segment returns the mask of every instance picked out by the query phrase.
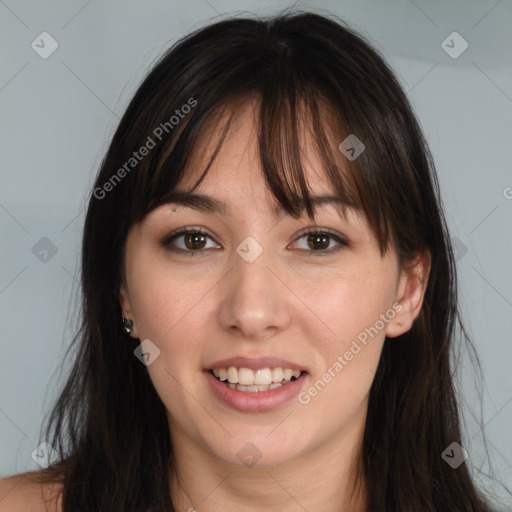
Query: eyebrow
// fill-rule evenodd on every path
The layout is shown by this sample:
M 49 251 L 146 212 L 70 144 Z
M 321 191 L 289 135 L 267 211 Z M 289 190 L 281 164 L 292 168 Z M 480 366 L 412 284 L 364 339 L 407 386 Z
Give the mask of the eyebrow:
M 209 195 L 184 192 L 174 192 L 165 203 L 168 205 L 178 205 L 190 208 L 202 213 L 208 213 L 225 215 L 229 215 L 229 207 L 222 201 Z M 318 207 L 329 205 L 334 205 L 343 216 L 346 208 L 357 209 L 353 203 L 349 201 L 333 195 L 319 195 L 317 196 L 311 196 L 311 201 L 313 205 L 313 209 L 316 211 Z M 298 205 L 301 213 L 306 208 L 302 196 L 294 195 L 292 201 Z M 273 212 L 276 216 L 285 209 L 279 204 L 273 208 Z

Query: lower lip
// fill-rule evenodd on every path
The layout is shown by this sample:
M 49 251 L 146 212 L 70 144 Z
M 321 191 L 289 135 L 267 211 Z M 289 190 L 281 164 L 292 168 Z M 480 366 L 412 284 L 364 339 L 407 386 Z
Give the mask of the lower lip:
M 232 408 L 240 411 L 249 412 L 263 412 L 272 410 L 291 400 L 299 394 L 304 385 L 306 375 L 304 372 L 299 379 L 292 381 L 278 388 L 261 392 L 247 392 L 234 390 L 215 378 L 209 371 L 203 371 L 213 390 L 214 394 L 223 402 Z

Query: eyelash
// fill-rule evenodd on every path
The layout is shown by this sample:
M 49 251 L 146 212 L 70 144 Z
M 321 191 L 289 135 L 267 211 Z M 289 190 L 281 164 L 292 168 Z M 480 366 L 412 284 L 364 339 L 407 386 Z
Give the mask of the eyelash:
M 189 234 L 198 234 L 203 235 L 213 240 L 210 234 L 201 228 L 195 228 L 187 227 L 179 229 L 179 230 L 166 236 L 161 240 L 160 245 L 163 247 L 167 247 L 170 251 L 189 255 L 191 258 L 199 255 L 203 255 L 208 249 L 200 249 L 196 251 L 187 250 L 170 246 L 172 242 L 181 236 Z M 344 247 L 348 247 L 349 245 L 348 241 L 335 233 L 324 228 L 321 229 L 312 227 L 301 233 L 301 234 L 295 241 L 302 239 L 305 236 L 310 234 L 323 235 L 333 239 L 341 245 L 333 249 L 325 249 L 317 251 L 309 251 L 305 249 L 299 249 L 299 250 L 308 252 L 310 256 L 326 256 L 337 252 Z

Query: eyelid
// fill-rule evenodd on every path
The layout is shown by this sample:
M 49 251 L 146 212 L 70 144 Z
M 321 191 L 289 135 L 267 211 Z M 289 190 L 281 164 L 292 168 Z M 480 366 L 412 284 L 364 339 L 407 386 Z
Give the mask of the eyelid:
M 199 226 L 185 226 L 174 231 L 169 234 L 165 235 L 158 243 L 162 246 L 166 246 L 170 244 L 174 239 L 183 234 L 188 234 L 186 233 L 192 232 L 201 234 L 205 235 L 209 237 L 219 245 L 220 245 L 215 239 L 215 237 L 206 229 Z M 194 252 L 192 251 L 185 251 L 188 252 Z
M 344 235 L 336 231 L 318 226 L 310 226 L 301 231 L 296 235 L 296 240 L 307 234 L 325 234 L 337 239 L 341 242 L 339 243 L 349 244 L 348 238 Z
M 311 226 L 299 232 L 295 237 L 293 243 L 298 242 L 300 239 L 309 234 L 313 234 L 326 235 L 337 242 L 338 246 L 334 248 L 315 251 L 306 249 L 300 249 L 316 256 L 326 256 L 334 254 L 344 247 L 350 247 L 351 244 L 346 236 L 330 229 L 317 226 Z
M 327 235 L 338 243 L 338 247 L 334 248 L 315 251 L 304 249 L 299 250 L 320 256 L 323 255 L 328 255 L 336 252 L 340 249 L 351 245 L 347 237 L 337 232 L 330 229 L 317 226 L 310 226 L 296 234 L 291 243 L 297 242 L 306 235 L 311 234 Z M 198 233 L 206 236 L 210 238 L 218 245 L 220 245 L 209 231 L 199 226 L 186 226 L 176 230 L 169 234 L 164 236 L 160 241 L 160 245 L 163 247 L 170 245 L 172 241 L 182 235 L 190 233 Z M 186 250 L 174 247 L 171 250 L 192 255 L 197 254 L 201 254 L 207 251 L 207 249 L 203 249 L 195 251 Z

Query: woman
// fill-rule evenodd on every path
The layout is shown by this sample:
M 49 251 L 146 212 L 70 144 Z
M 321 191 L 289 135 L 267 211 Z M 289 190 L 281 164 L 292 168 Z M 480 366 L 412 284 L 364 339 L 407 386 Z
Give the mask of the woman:
M 436 176 L 427 148 L 405 95 L 384 60 L 359 36 L 340 22 L 309 13 L 281 16 L 268 20 L 231 18 L 199 30 L 175 44 L 146 77 L 121 120 L 91 192 L 83 238 L 82 265 L 83 319 L 73 371 L 53 410 L 45 437 L 61 458 L 46 470 L 27 476 L 29 482 L 43 482 L 47 504 L 64 511 L 102 510 L 145 511 L 287 510 L 366 511 L 488 511 L 467 469 L 449 360 L 453 332 L 458 322 L 455 265 L 440 202 Z M 34 500 L 28 491 L 18 491 L 11 500 Z

